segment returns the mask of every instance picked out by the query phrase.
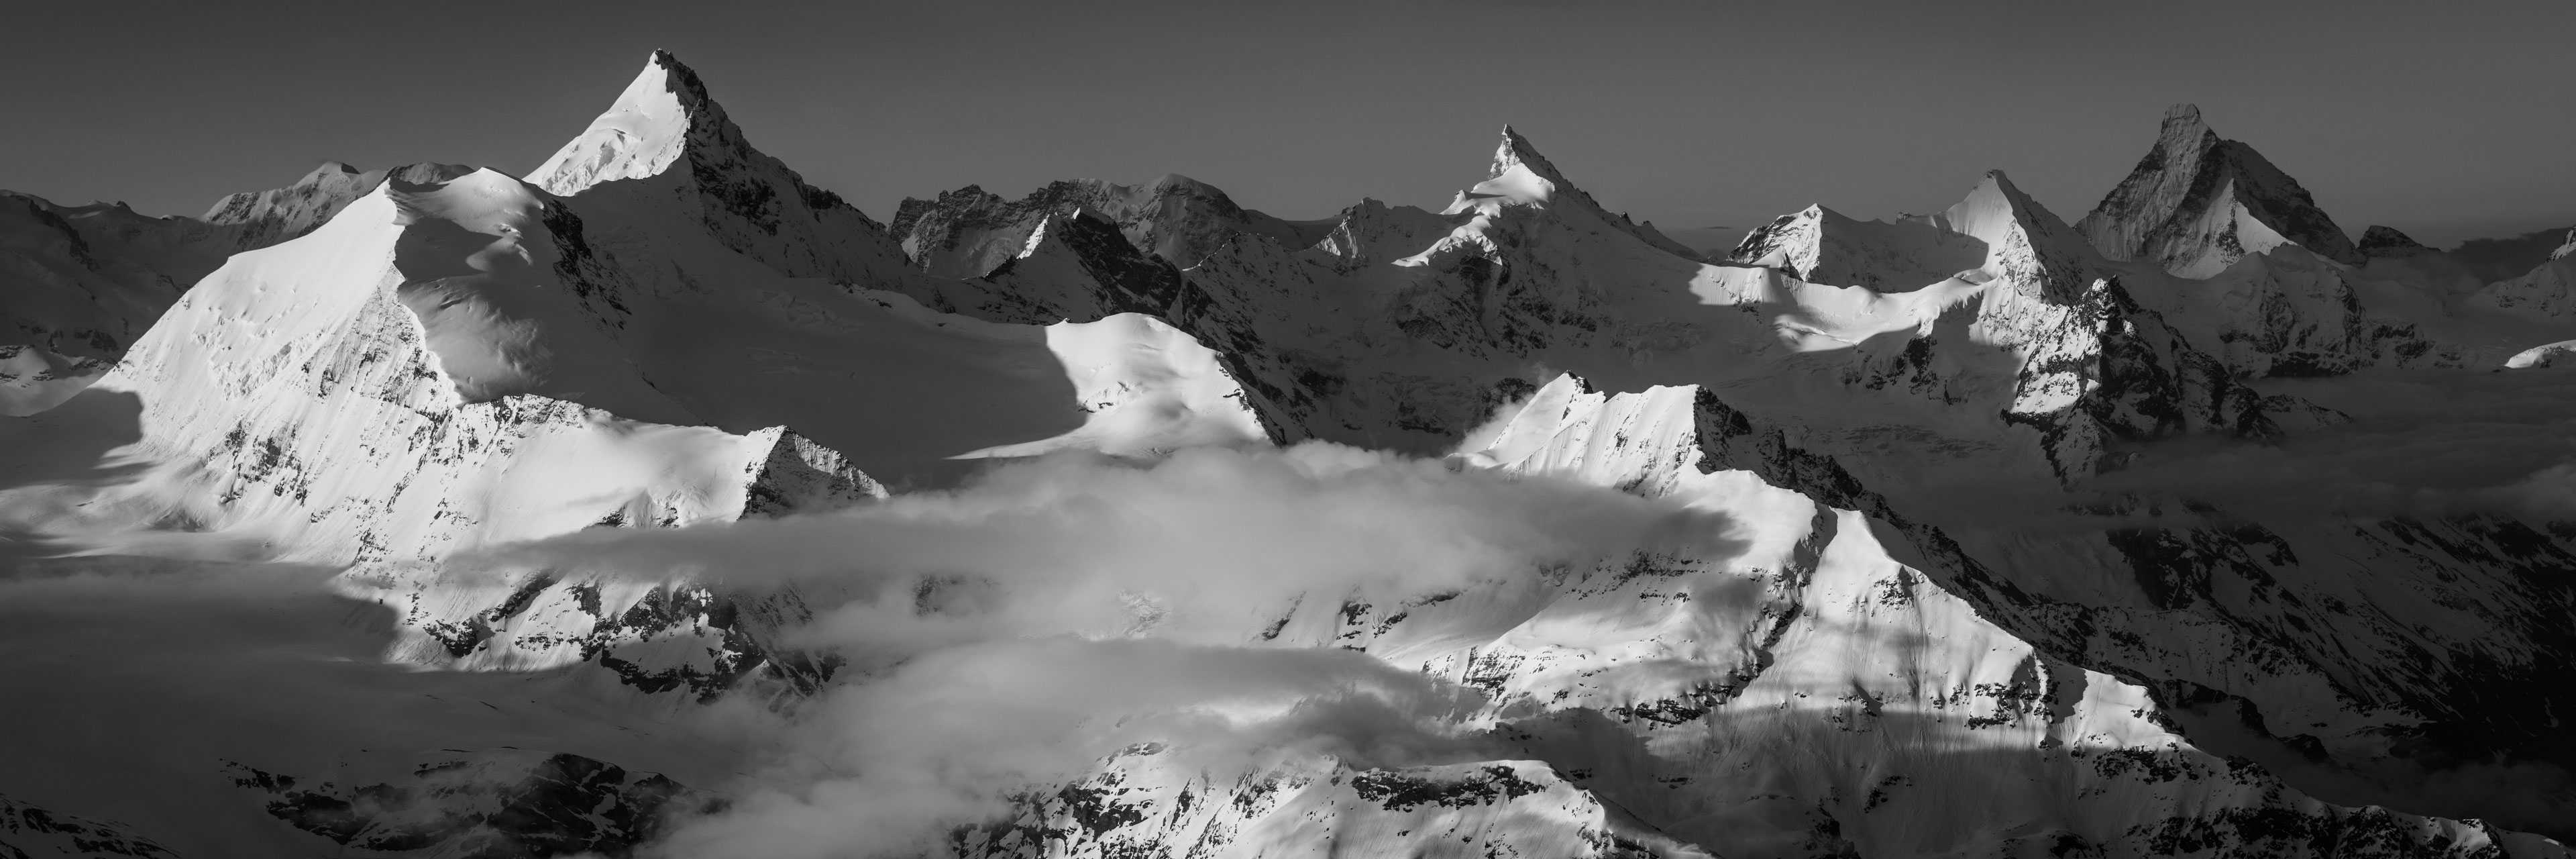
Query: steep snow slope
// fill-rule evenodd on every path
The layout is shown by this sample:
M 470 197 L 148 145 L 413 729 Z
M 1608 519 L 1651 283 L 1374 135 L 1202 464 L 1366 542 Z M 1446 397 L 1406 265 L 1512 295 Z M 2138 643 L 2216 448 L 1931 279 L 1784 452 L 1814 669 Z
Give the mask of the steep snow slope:
M 2570 550 L 2564 538 L 2477 511 L 2406 516 L 2204 494 L 2153 480 L 2156 451 L 2189 437 L 2269 444 L 2328 432 L 2345 414 L 2248 383 L 2249 375 L 2349 371 L 2377 362 L 2455 366 L 2496 347 L 2432 347 L 2418 331 L 2389 330 L 2348 304 L 2404 284 L 2346 283 L 2346 271 L 2299 248 L 2279 248 L 2214 287 L 2100 260 L 2078 234 L 1995 175 L 1929 225 L 1984 244 L 1985 259 L 1957 278 L 1899 294 L 1809 284 L 1765 267 L 1700 265 L 1657 250 L 1598 214 L 1516 135 L 1506 136 L 1487 181 L 1463 193 L 1446 214 L 1460 226 L 1393 264 L 1359 266 L 1247 236 L 1190 269 L 1174 321 L 1224 353 L 1279 436 L 1424 450 L 1457 436 L 1555 371 L 1574 370 L 1616 388 L 1695 382 L 1836 461 L 1892 505 L 1934 524 L 2014 599 L 1968 594 L 1997 625 L 2055 658 L 2127 678 L 2167 702 L 2218 702 L 2264 724 L 2233 752 L 2322 758 L 2299 776 L 2345 796 L 2544 824 L 2553 817 L 2504 791 L 2426 791 L 2413 783 L 2452 754 L 2504 754 L 2518 766 L 2558 767 L 2539 736 L 2554 705 L 2535 697 L 2460 705 L 2487 688 L 2545 688 L 2570 642 L 2544 618 L 2568 595 L 2541 571 Z M 1789 488 L 1829 498 L 1837 487 L 1789 480 Z
M 578 232 L 557 230 L 580 264 L 568 274 L 592 294 L 611 296 L 599 317 L 647 383 L 687 408 L 696 420 L 739 432 L 782 422 L 837 450 L 865 452 L 871 472 L 902 484 L 947 480 L 959 471 L 946 458 L 997 446 L 1037 441 L 1122 420 L 1135 432 L 1215 439 L 1244 424 L 1244 408 L 1220 388 L 1196 382 L 1224 376 L 1212 366 L 1167 374 L 1111 357 L 1129 346 L 1153 351 L 1169 340 L 1159 323 L 1112 323 L 1099 330 L 1132 334 L 1124 346 L 1098 335 L 1055 337 L 1033 325 L 999 325 L 932 313 L 901 296 L 857 286 L 933 295 L 937 281 L 910 270 L 879 229 L 835 197 L 825 205 L 777 160 L 750 148 L 694 74 L 659 52 L 607 115 L 535 175 L 555 188 L 579 191 L 566 204 L 582 216 Z M 1177 400 L 1140 397 L 1161 420 L 1139 421 L 1096 398 L 1078 399 L 1075 389 L 1157 389 L 1166 381 L 1194 393 Z M 1119 452 L 1155 447 L 1151 438 L 1114 439 L 1095 427 L 1084 436 Z M 1158 381 L 1097 375 L 1103 366 L 1140 368 Z M 1081 344 L 1092 353 L 1058 356 L 1049 343 Z M 1026 315 L 1008 321 L 1056 324 L 1063 316 Z M 1054 243 L 1042 243 L 1045 257 L 1071 263 Z M 819 384 L 835 396 L 813 396 Z
M 327 161 L 290 186 L 265 191 L 236 193 L 219 201 L 198 219 L 211 224 L 236 227 L 237 250 L 252 250 L 312 232 L 344 207 L 390 179 L 419 184 L 443 182 L 473 172 L 473 168 L 461 165 L 429 163 L 407 165 L 387 170 L 362 170 L 341 162 Z
M 605 113 L 525 178 L 531 183 L 558 196 L 587 195 L 605 208 L 654 211 L 690 223 L 726 248 L 770 266 L 783 275 L 870 284 L 884 272 L 902 267 L 905 258 L 880 225 L 835 194 L 812 187 L 779 160 L 753 149 L 694 72 L 666 52 L 658 51 Z
M 2026 855 L 2564 855 L 2557 844 L 2481 824 L 2326 804 L 2291 790 L 2256 766 L 2204 752 L 2175 732 L 2143 688 L 2060 661 L 1985 621 L 1945 583 L 1974 572 L 1881 539 L 1919 530 L 1864 494 L 1848 498 L 1882 512 L 1837 509 L 1771 482 L 1791 469 L 1839 470 L 1754 428 L 1703 390 L 1683 386 L 1607 396 L 1561 376 L 1505 417 L 1490 446 L 1462 453 L 1461 464 L 1618 487 L 1726 521 L 1731 550 L 1713 554 L 1642 553 L 1594 568 L 1497 579 L 1463 591 L 1306 596 L 1257 636 L 1271 646 L 1344 646 L 1482 691 L 1475 740 L 1388 763 L 1362 749 L 1234 771 L 1201 769 L 1183 747 L 1148 746 L 1110 757 L 1089 780 L 1022 798 L 1017 821 L 962 831 L 953 844 L 968 856 L 1124 855 L 1182 848 L 1204 855 L 1307 855 L 1330 849 L 1362 855 Z
M 686 416 L 600 351 L 561 356 L 564 343 L 594 351 L 607 342 L 570 293 L 530 272 L 551 272 L 552 237 L 542 228 L 543 203 L 515 180 L 485 171 L 436 187 L 392 184 L 358 201 L 307 238 L 238 256 L 185 297 L 95 389 L 140 402 L 130 431 L 140 439 L 119 454 L 140 472 L 96 485 L 56 487 L 79 515 L 40 524 L 45 536 L 77 546 L 87 533 L 124 525 L 172 526 L 233 542 L 254 556 L 358 566 L 349 585 L 409 612 L 408 658 L 444 660 L 471 656 L 509 612 L 484 618 L 486 608 L 511 604 L 511 587 L 445 590 L 410 576 L 404 565 L 489 541 L 534 537 L 613 520 L 665 525 L 741 516 L 757 496 L 790 494 L 783 506 L 845 503 L 882 490 L 856 470 L 776 430 L 734 436 L 714 429 L 649 425 L 543 394 L 576 396 Z M 608 593 L 605 608 L 569 618 L 558 660 L 594 659 L 617 641 L 659 630 L 622 630 L 601 621 L 650 594 Z M 761 668 L 759 650 L 727 642 L 733 671 Z M 727 631 L 699 627 L 697 635 L 723 643 Z M 508 662 L 503 639 L 482 656 Z
M 0 317 L 0 370 L 0 414 L 23 415 L 50 407 L 90 383 L 185 290 L 235 252 L 263 247 L 303 234 L 383 180 L 388 171 L 362 173 L 332 161 L 287 188 L 228 196 L 201 219 L 145 217 L 119 205 L 61 206 L 27 195 L 0 192 L 0 289 L 11 296 Z M 409 179 L 428 181 L 463 174 L 464 168 L 423 163 L 391 172 Z
M 2129 176 L 2116 187 L 2076 226 L 2097 249 L 2113 260 L 2139 260 L 2187 278 L 2204 278 L 2222 271 L 2243 256 L 2294 243 L 2324 258 L 2355 265 L 2363 260 L 2349 238 L 2314 203 L 2310 193 L 2246 144 L 2220 138 L 2203 120 L 2196 105 L 2175 105 L 2164 118 L 2158 141 Z
M 401 659 L 514 670 L 595 661 L 632 685 L 713 695 L 748 673 L 779 671 L 753 627 L 793 619 L 793 595 L 736 613 L 731 598 L 669 583 L 607 590 L 538 576 L 502 583 L 449 580 L 428 562 L 477 546 L 606 524 L 661 527 L 859 500 L 884 490 L 835 450 L 854 451 L 870 472 L 910 486 L 952 479 L 970 466 L 953 460 L 1074 447 L 1122 454 L 1261 439 L 1264 433 L 1211 353 L 1159 321 L 1127 316 L 1041 328 L 939 316 L 900 296 L 779 274 L 779 262 L 820 258 L 760 244 L 729 249 L 727 211 L 693 207 L 701 177 L 659 173 L 607 182 L 567 201 L 489 170 L 430 185 L 391 180 L 303 238 L 238 256 L 185 297 L 101 385 L 139 402 L 131 479 L 55 489 L 69 517 L 26 524 L 61 542 L 122 526 L 182 527 L 271 558 L 357 565 L 344 580 L 349 591 L 402 609 L 408 629 L 394 654 Z M 795 181 L 755 151 L 700 152 L 741 139 L 702 98 L 655 117 L 688 129 L 665 165 L 749 165 L 748 181 Z M 632 119 L 634 93 L 697 93 L 693 78 L 657 54 L 646 76 L 671 83 L 634 87 L 609 119 Z M 615 138 L 583 151 L 629 166 Z
M 1996 172 L 1943 213 L 1877 225 L 1823 212 L 1762 233 L 1753 260 L 1712 265 L 1601 206 L 1509 128 L 1485 177 L 1439 214 L 1365 201 L 1326 223 L 1277 222 L 1177 176 L 1144 188 L 1063 182 L 1016 204 L 973 190 L 906 204 L 892 234 L 749 145 L 687 68 L 660 52 L 606 113 L 525 182 L 494 173 L 387 180 L 302 238 L 235 257 L 188 294 L 95 390 L 21 422 L 0 471 L 0 557 L 79 550 L 316 561 L 331 584 L 283 609 L 174 610 L 85 625 L 0 600 L 20 652 L 55 637 L 118 659 L 10 664 L 15 687 L 72 689 L 45 710 L 11 710 L 21 735 L 96 725 L 0 777 L 0 794 L 120 822 L 173 843 L 313 851 L 624 850 L 662 833 L 655 817 L 741 775 L 714 744 L 655 721 L 686 702 L 865 687 L 883 674 L 844 670 L 805 622 L 845 593 L 662 577 L 449 566 L 460 553 L 596 528 L 587 541 L 835 507 L 951 482 L 976 459 L 1086 450 L 1150 461 L 1173 449 L 1315 438 L 1436 453 L 1476 430 L 1453 467 L 1592 484 L 1682 508 L 1709 530 L 1691 551 L 1641 551 L 1597 565 L 1501 570 L 1467 588 L 1312 593 L 1211 618 L 1175 616 L 1151 588 L 1117 594 L 1136 616 L 1109 639 L 1213 628 L 1246 648 L 1363 653 L 1380 669 L 1475 692 L 1440 742 L 1287 743 L 1286 754 L 1212 767 L 1181 737 L 1108 756 L 1087 779 L 1030 785 L 1011 815 L 951 833 L 968 855 L 2037 855 L 2564 855 L 2515 827 L 2564 828 L 2568 756 L 2554 737 L 2575 662 L 2575 533 L 2532 525 L 2522 505 L 2550 505 L 2561 374 L 2456 374 L 2550 328 L 2549 281 L 2519 292 L 2426 287 L 2408 260 L 2339 258 L 2293 181 L 2222 140 L 2113 196 L 2191 223 L 2139 232 L 2225 266 L 2202 280 L 2110 260 Z M 899 626 L 977 602 L 924 581 Z M 166 773 L 143 789 L 47 776 L 86 763 L 92 772 Z M 230 702 L 165 731 L 153 714 L 200 698 Z

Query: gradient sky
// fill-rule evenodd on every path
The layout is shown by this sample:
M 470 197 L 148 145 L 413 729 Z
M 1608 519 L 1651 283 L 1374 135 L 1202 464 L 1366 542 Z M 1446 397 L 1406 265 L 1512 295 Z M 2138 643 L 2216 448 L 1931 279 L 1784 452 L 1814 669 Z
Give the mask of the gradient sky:
M 525 172 L 582 129 L 661 46 L 695 67 L 755 144 L 882 218 L 898 200 L 972 183 L 1014 197 L 1058 177 L 1139 181 L 1176 171 L 1225 187 L 1240 203 L 1291 218 L 1322 218 L 1365 196 L 1435 208 L 1480 177 L 1499 127 L 1511 122 L 1604 204 L 1670 228 L 1746 227 L 1815 202 L 1861 218 L 1940 209 L 1996 167 L 2071 222 L 2145 154 L 2167 103 L 2196 101 L 2220 134 L 2249 142 L 2306 185 L 2349 232 L 2386 222 L 2434 244 L 2576 223 L 2576 4 L 2558 0 L 2470 3 L 1662 3 L 1658 2 L 860 3 L 831 8 L 639 0 L 623 3 L 269 3 L 257 14 L 217 5 L 57 4 L 0 32 L 0 186 L 67 202 L 120 199 L 150 214 L 198 214 L 223 193 L 284 185 L 326 158 L 372 167 L 433 159 Z

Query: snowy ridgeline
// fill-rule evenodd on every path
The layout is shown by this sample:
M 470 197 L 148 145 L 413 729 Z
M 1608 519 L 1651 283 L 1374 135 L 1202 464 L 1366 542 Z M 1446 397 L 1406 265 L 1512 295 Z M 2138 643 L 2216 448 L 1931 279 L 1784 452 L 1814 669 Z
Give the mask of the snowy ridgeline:
M 1992 172 L 1944 212 L 1863 222 L 1819 206 L 1779 219 L 1714 262 L 1603 206 L 1508 128 L 1485 177 L 1439 212 L 1369 200 L 1315 222 L 1263 215 L 1194 180 L 1058 182 L 1016 202 L 972 187 L 903 205 L 885 226 L 751 147 L 694 73 L 660 53 L 605 114 L 526 179 L 434 164 L 375 174 L 331 164 L 289 189 L 229 197 L 206 217 L 100 227 L 126 214 L 21 199 L 0 246 L 45 301 L 12 305 L 0 513 L 14 570 L 0 613 L 12 688 L 49 690 L 0 718 L 24 743 L 0 777 L 0 845 L 31 855 L 1192 855 L 2560 855 L 2573 811 L 2553 716 L 2568 693 L 2576 534 L 2526 523 L 2561 519 L 2553 361 L 2576 337 L 2567 248 L 2502 281 L 2385 230 L 2353 244 L 2279 168 L 2177 108 L 2139 170 L 2072 226 Z

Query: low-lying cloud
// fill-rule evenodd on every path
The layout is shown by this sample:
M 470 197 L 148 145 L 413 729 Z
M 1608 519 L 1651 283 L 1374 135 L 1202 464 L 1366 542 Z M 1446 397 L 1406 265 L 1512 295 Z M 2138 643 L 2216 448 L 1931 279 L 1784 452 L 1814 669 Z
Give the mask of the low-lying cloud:
M 1477 692 L 1351 650 L 1273 646 L 1260 635 L 1300 605 L 1324 612 L 1348 599 L 1384 603 L 1475 588 L 1538 589 L 1545 569 L 1588 565 L 1646 550 L 1723 558 L 1736 550 L 1724 517 L 1557 478 L 1515 476 L 1318 443 L 1281 450 L 1189 450 L 1150 464 L 1066 454 L 1005 466 L 959 491 L 897 498 L 846 511 L 680 530 L 597 529 L 460 558 L 457 569 L 511 576 L 542 568 L 556 575 L 682 579 L 735 588 L 793 587 L 816 613 L 794 641 L 847 659 L 836 688 L 783 714 L 736 703 L 717 710 L 767 741 L 770 752 L 728 812 L 685 823 L 666 842 L 667 855 L 833 856 L 932 852 L 952 828 L 1005 813 L 1012 793 L 1080 778 L 1103 757 L 1140 743 L 1159 742 L 1194 767 L 1236 770 L 1328 755 L 1359 765 L 1399 765 L 1457 755 L 1476 744 Z

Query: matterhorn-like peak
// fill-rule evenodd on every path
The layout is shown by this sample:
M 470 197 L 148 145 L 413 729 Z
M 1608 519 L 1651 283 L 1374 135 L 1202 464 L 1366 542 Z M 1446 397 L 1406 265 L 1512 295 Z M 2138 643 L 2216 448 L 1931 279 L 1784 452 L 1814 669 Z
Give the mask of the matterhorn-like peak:
M 853 283 L 873 283 L 904 266 L 902 252 L 878 224 L 836 194 L 812 186 L 777 159 L 755 149 L 712 97 L 697 74 L 666 51 L 657 51 L 606 111 L 526 178 L 530 183 L 561 197 L 606 195 L 620 198 L 592 211 L 677 215 L 703 226 L 719 243 L 792 277 L 821 277 Z
M 2363 257 L 2343 231 L 2319 209 L 2308 191 L 2247 144 L 2221 138 L 2205 121 L 2196 105 L 2179 104 L 2167 109 L 2156 143 L 2130 174 L 2075 226 L 2097 250 L 2110 259 L 2150 262 L 2182 277 L 2205 278 L 2217 274 L 2245 255 L 2263 253 L 2285 244 L 2295 244 L 2322 257 L 2356 265 Z
M 1942 227 L 1986 241 L 1990 244 L 2008 240 L 2008 231 L 2018 229 L 2040 232 L 2052 232 L 2063 223 L 2012 183 L 2002 170 L 1988 170 L 1965 198 L 1935 217 L 1936 223 Z
M 2167 109 L 2160 128 L 2160 141 L 2166 144 L 2181 144 L 2170 148 L 2176 149 L 2197 144 L 2206 137 L 2215 135 L 2204 120 L 2200 108 L 2194 103 L 2177 103 Z
M 1552 200 L 1560 188 L 1571 187 L 1558 171 L 1529 141 L 1506 124 L 1484 181 L 1461 193 L 1448 209 L 1448 213 L 1455 213 L 1488 200 L 1544 206 Z
M 2073 231 L 2063 220 L 2018 188 L 2002 170 L 1989 170 L 1965 198 L 1932 219 L 1938 226 L 1984 241 L 1987 254 L 1983 267 L 1992 274 L 2014 279 L 2025 287 L 2053 297 L 2066 298 L 2081 284 L 2088 255 Z
M 1541 209 L 1567 208 L 1598 219 L 1610 228 L 1632 236 L 1661 251 L 1699 262 L 1701 254 L 1622 214 L 1611 212 L 1575 185 L 1525 137 L 1506 124 L 1485 180 L 1459 193 L 1440 214 L 1448 217 L 1472 211 L 1491 216 L 1506 206 L 1526 206 Z
M 695 72 L 664 50 L 655 50 L 645 66 L 610 107 L 582 133 L 529 175 L 528 180 L 554 194 L 568 196 L 607 181 L 645 178 L 659 174 L 686 154 L 692 130 L 705 125 L 704 132 L 719 132 L 730 125 Z
M 1562 180 L 1561 176 L 1552 164 L 1530 142 L 1507 123 L 1501 131 L 1501 138 L 1488 175 L 1489 179 L 1500 178 L 1515 167 L 1525 167 L 1532 173 L 1551 180 Z

